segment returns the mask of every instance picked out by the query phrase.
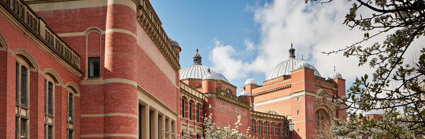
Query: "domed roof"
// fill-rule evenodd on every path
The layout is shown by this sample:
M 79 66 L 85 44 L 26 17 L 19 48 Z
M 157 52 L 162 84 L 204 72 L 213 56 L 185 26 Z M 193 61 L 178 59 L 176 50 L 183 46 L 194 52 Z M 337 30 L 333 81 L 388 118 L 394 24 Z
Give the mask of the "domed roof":
M 194 64 L 188 67 L 184 68 L 180 70 L 180 80 L 187 79 L 209 79 L 220 80 L 228 82 L 228 81 L 223 75 L 212 69 L 206 66 L 203 66 L 202 63 L 202 58 L 198 52 L 198 49 L 197 51 L 193 58 L 194 62 Z
M 239 96 L 250 96 L 249 92 L 245 91 L 242 91 Z
M 328 78 L 329 79 L 337 79 L 335 78 L 343 79 L 341 74 L 337 72 L 336 71 L 334 66 L 334 72 L 329 75 Z
M 314 70 L 314 75 L 317 76 L 321 76 L 317 69 L 309 63 L 303 60 L 295 59 L 295 49 L 291 47 L 290 51 L 289 49 L 290 55 L 289 59 L 277 64 L 272 72 L 269 73 L 266 79 L 267 80 L 271 79 L 285 75 L 291 75 L 291 72 L 294 70 L 301 68 L 308 68 Z
M 251 84 L 257 85 L 257 83 L 255 79 L 251 77 L 252 78 L 247 79 L 244 84 L 244 86 L 251 85 L 253 85 Z
M 328 76 L 328 79 L 333 79 L 337 78 L 342 79 L 342 75 L 340 73 L 336 72 L 333 73 Z
M 179 43 L 176 41 L 172 39 L 170 39 L 170 42 L 172 46 L 176 46 L 180 47 Z

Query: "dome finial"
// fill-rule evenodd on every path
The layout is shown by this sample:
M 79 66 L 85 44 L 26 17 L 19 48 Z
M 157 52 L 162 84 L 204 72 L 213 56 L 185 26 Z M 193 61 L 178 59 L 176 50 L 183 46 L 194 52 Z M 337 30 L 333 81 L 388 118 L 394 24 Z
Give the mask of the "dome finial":
M 291 46 L 290 50 L 289 48 L 290 58 L 294 58 L 295 60 L 295 48 L 294 50 L 293 45 L 291 42 Z
M 194 65 L 202 65 L 202 58 L 200 54 L 199 55 L 199 51 L 200 50 L 196 49 L 196 53 L 193 57 Z

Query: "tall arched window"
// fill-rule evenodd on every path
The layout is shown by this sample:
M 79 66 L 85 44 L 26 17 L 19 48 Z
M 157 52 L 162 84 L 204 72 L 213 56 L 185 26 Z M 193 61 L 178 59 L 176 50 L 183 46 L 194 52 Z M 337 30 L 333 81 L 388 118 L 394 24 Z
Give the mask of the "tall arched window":
M 181 104 L 182 102 L 181 107 L 182 111 L 181 114 L 184 119 L 186 117 L 185 112 L 185 105 L 186 101 L 185 98 L 182 98 Z
M 200 122 L 200 104 L 197 104 L 196 107 L 196 122 Z
M 262 133 L 262 122 L 260 120 L 258 123 L 258 134 L 261 135 Z
M 191 100 L 189 103 L 189 110 L 188 108 L 189 112 L 189 116 L 188 114 L 189 117 L 189 120 L 193 120 L 193 112 L 192 114 L 193 108 L 193 103 Z
M 29 103 L 30 79 L 29 81 L 30 75 L 30 65 L 26 61 L 25 59 L 18 56 L 17 55 L 16 70 L 16 101 L 16 105 L 15 132 L 16 139 L 24 139 L 28 138 L 29 130 L 29 118 L 30 120 L 29 114 L 30 110 Z
M 67 124 L 67 139 L 74 139 L 74 127 L 75 103 L 75 98 L 77 95 L 77 91 L 75 91 L 75 88 L 72 88 L 68 87 L 67 90 Z
M 281 137 L 282 135 L 282 124 L 278 124 L 277 127 L 278 125 L 278 136 Z
M 48 74 L 45 78 L 44 82 L 45 100 L 45 108 L 44 106 L 45 114 L 45 129 L 44 127 L 45 133 L 45 138 L 48 139 L 53 139 L 54 137 L 54 105 L 55 99 L 54 101 L 55 89 L 55 82 L 53 77 L 49 75 Z
M 319 134 L 328 134 L 323 132 L 327 132 L 331 131 L 327 129 L 331 126 L 330 124 L 331 120 L 330 122 L 329 114 L 323 109 L 320 109 L 316 111 L 316 122 L 317 132 L 319 132 Z
M 255 129 L 256 126 L 255 125 L 256 123 L 254 119 L 253 119 L 251 123 L 251 130 L 252 134 L 255 134 L 256 132 L 256 127 Z
M 275 134 L 274 130 L 275 132 L 275 126 L 273 122 L 271 125 L 271 136 L 274 136 Z
M 267 135 L 268 135 L 268 122 L 265 122 L 264 129 L 264 134 Z

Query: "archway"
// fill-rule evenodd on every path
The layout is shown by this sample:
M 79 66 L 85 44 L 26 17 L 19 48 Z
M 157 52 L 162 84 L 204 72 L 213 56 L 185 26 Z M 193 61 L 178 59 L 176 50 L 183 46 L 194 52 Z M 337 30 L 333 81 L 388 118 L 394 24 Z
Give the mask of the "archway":
M 317 138 L 327 138 L 332 137 L 331 126 L 332 128 L 332 123 L 330 115 L 325 109 L 321 108 L 321 109 L 316 110 L 316 130 Z

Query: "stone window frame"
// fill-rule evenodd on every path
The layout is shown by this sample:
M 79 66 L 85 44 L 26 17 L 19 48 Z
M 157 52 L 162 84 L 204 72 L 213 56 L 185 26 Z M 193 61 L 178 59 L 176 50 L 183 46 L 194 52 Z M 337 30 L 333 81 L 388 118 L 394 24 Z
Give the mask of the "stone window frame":
M 271 130 L 270 135 L 273 136 L 275 135 L 275 131 L 274 133 L 275 129 L 275 123 L 271 123 Z
M 197 103 L 196 106 L 196 122 L 200 122 L 200 112 L 201 104 Z
M 75 129 L 74 125 L 75 119 L 75 99 L 78 95 L 80 93 L 73 88 L 68 86 L 66 90 L 66 100 L 67 107 L 66 116 L 66 124 L 67 122 L 66 135 L 67 139 L 73 139 L 75 136 Z M 72 98 L 71 106 L 70 104 L 70 95 Z M 71 107 L 71 111 L 72 113 L 70 117 L 70 105 Z
M 260 136 L 262 133 L 262 121 L 258 121 L 257 124 L 258 126 L 257 129 L 258 127 L 257 132 Z
M 101 78 L 102 74 L 101 76 L 101 58 L 100 56 L 96 56 L 94 57 L 88 57 L 87 60 L 87 78 Z M 93 72 L 95 72 L 95 70 L 98 70 L 99 74 L 100 75 L 96 75 L 90 76 L 90 70 L 91 72 L 90 67 L 91 61 L 95 61 L 99 62 L 98 69 L 94 69 L 93 68 Z
M 16 103 L 15 120 L 15 133 L 16 139 L 27 138 L 29 138 L 30 128 L 30 82 L 31 70 L 35 70 L 35 69 L 30 60 L 28 60 L 25 56 L 17 54 L 16 59 L 16 74 L 15 78 L 16 82 L 16 91 L 15 89 L 16 98 L 15 102 L 18 102 Z M 21 104 L 22 88 L 22 72 L 23 74 L 22 69 L 25 68 L 26 70 L 25 88 L 26 92 L 25 98 L 26 97 L 25 104 Z M 25 130 L 25 137 L 22 137 L 22 130 Z M 22 122 L 24 121 L 26 122 L 23 126 Z M 25 129 L 21 128 L 25 125 Z
M 52 75 L 48 73 L 45 74 L 44 83 L 44 108 L 45 114 L 44 131 L 45 139 L 49 139 L 49 133 L 51 133 L 52 139 L 56 138 L 55 137 L 55 128 L 54 124 L 55 118 L 54 119 L 55 111 L 55 102 L 56 86 L 60 85 L 60 83 L 58 83 L 58 79 Z M 52 111 L 50 114 L 49 111 L 49 102 L 48 104 L 49 96 L 49 82 L 51 85 L 51 96 L 52 100 L 51 107 Z

